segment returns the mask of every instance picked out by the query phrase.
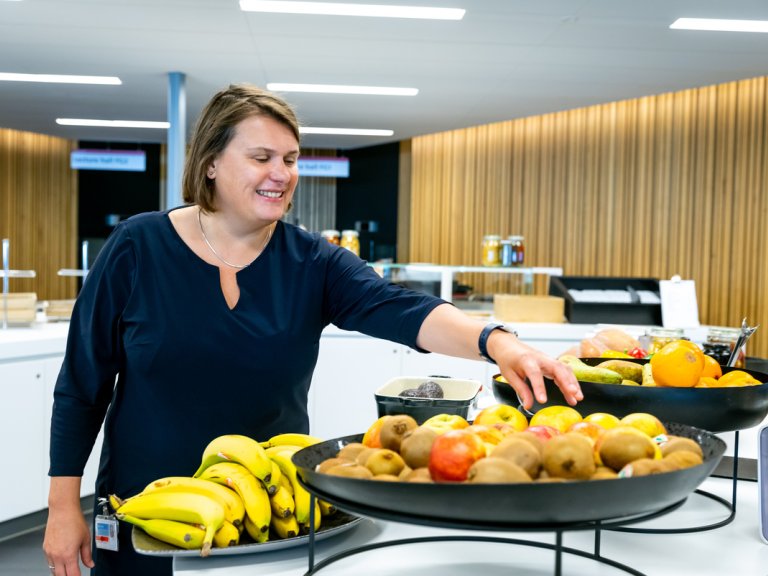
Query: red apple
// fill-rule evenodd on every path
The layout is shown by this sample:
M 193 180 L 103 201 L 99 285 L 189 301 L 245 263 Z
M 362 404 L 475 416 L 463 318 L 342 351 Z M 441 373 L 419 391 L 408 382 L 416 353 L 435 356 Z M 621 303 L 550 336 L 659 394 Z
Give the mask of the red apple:
M 448 482 L 452 481 L 459 482 L 466 480 L 468 470 L 474 462 L 486 456 L 486 450 L 485 445 L 478 435 L 463 429 L 448 431 L 438 436 L 434 441 L 431 449 L 428 467 L 433 480 L 440 482 Z
M 484 443 L 492 447 L 500 443 L 504 438 L 503 432 L 497 428 L 492 426 L 474 424 L 464 429 L 479 436 Z
M 503 437 L 509 436 L 519 431 L 515 427 L 508 423 L 504 422 L 500 422 L 490 425 L 494 428 L 498 429 L 501 433 Z
M 560 434 L 560 431 L 556 428 L 546 425 L 536 425 L 532 426 L 529 426 L 526 430 L 538 436 L 544 443 L 551 438 Z
M 510 405 L 504 404 L 496 404 L 487 407 L 480 411 L 475 417 L 474 424 L 490 425 L 498 423 L 505 423 L 511 425 L 518 431 L 526 429 L 528 422 L 527 418 L 522 412 Z

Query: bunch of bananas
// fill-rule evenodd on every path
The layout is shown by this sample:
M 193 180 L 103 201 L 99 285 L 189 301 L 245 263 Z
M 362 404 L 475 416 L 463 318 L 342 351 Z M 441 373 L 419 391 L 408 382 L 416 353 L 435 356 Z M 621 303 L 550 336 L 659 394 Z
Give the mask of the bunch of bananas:
M 294 537 L 310 531 L 310 494 L 299 482 L 292 455 L 301 448 L 320 442 L 318 438 L 298 433 L 284 433 L 261 442 L 242 435 L 223 435 L 212 440 L 205 449 L 199 469 L 190 477 L 165 477 L 153 481 L 135 496 L 125 499 L 110 494 L 110 503 L 118 518 L 138 526 L 152 537 L 184 549 L 201 549 L 201 556 L 208 556 L 212 547 L 238 546 L 243 530 L 256 542 Z M 319 529 L 323 517 L 335 513 L 333 505 L 315 499 L 315 530 Z

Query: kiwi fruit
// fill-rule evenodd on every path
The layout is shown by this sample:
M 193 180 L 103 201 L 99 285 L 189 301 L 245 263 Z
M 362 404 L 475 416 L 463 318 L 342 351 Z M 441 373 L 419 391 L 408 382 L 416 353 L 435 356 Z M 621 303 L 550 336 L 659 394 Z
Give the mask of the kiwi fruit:
M 503 439 L 491 452 L 489 456 L 503 458 L 523 468 L 531 478 L 537 478 L 541 469 L 542 461 L 541 455 L 537 449 L 533 444 L 522 439 L 517 438 L 517 434 Z
M 406 463 L 410 468 L 415 469 L 427 466 L 432 446 L 437 436 L 437 432 L 430 428 L 421 426 L 405 434 L 400 445 L 400 453 Z
M 411 473 L 413 469 L 406 464 L 398 475 L 399 480 L 404 480 L 406 476 Z
M 349 460 L 337 457 L 329 458 L 323 461 L 316 466 L 316 471 L 320 473 L 326 473 L 328 469 L 334 466 L 344 464 L 354 463 Z
M 680 450 L 671 453 L 664 457 L 663 460 L 672 465 L 677 467 L 677 469 L 683 469 L 704 463 L 702 457 L 695 453 L 687 450 Z
M 621 470 L 626 464 L 641 458 L 653 458 L 655 454 L 655 444 L 650 437 L 635 429 L 625 428 L 613 428 L 606 431 L 599 440 L 599 456 L 602 463 L 616 471 Z
M 513 437 L 517 439 L 526 441 L 536 448 L 540 455 L 544 455 L 543 454 L 544 441 L 534 433 L 529 431 L 524 430 L 514 434 Z
M 386 481 L 399 482 L 400 480 L 398 476 L 390 474 L 381 474 L 377 475 L 374 475 L 372 479 L 372 480 L 379 481 Z
M 559 477 L 544 476 L 546 477 L 540 477 L 535 480 L 536 483 L 549 483 L 568 482 L 569 480 L 565 478 Z
M 385 474 L 396 476 L 400 473 L 405 466 L 405 463 L 400 455 L 396 452 L 392 450 L 382 448 L 372 453 L 366 460 L 365 467 L 369 469 L 374 476 Z
M 415 429 L 419 426 L 415 419 L 408 415 L 397 415 L 389 418 L 382 424 L 380 432 L 380 440 L 382 448 L 389 449 L 399 453 L 402 439 L 407 432 Z
M 471 483 L 501 483 L 524 482 L 531 482 L 532 480 L 529 474 L 520 466 L 507 459 L 490 456 L 481 459 L 472 464 L 467 473 L 467 481 Z
M 636 477 L 662 473 L 669 471 L 662 461 L 652 458 L 640 458 L 625 465 L 620 471 L 618 475 L 623 478 L 628 477 Z
M 419 483 L 432 483 L 433 481 L 430 471 L 427 467 L 421 467 L 412 470 L 406 477 L 402 479 L 406 482 Z
M 348 462 L 348 463 L 337 465 L 330 468 L 325 472 L 330 475 L 352 478 L 367 479 L 373 478 L 373 474 L 366 467 L 354 463 Z
M 549 476 L 571 479 L 588 479 L 593 475 L 596 469 L 592 442 L 580 433 L 566 433 L 552 438 L 545 443 L 543 455 L 543 468 L 548 472 Z
M 592 480 L 605 479 L 614 479 L 618 478 L 618 473 L 611 468 L 604 466 L 597 466 L 595 472 L 591 477 Z
M 349 460 L 354 461 L 359 453 L 366 448 L 366 446 L 358 442 L 348 444 L 341 448 L 337 454 L 337 458 L 343 458 Z
M 369 456 L 382 448 L 378 448 L 366 447 L 358 453 L 354 461 L 356 463 L 360 465 L 365 466 L 366 463 Z
M 690 438 L 680 437 L 674 437 L 660 446 L 663 457 L 676 451 L 687 450 L 695 453 L 703 459 L 703 452 L 699 444 Z

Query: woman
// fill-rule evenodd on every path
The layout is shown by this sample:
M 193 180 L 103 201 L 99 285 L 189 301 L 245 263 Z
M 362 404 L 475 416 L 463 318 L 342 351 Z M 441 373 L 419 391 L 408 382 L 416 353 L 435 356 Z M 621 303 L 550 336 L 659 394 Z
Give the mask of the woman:
M 479 324 L 440 299 L 388 284 L 352 253 L 280 220 L 289 209 L 298 178 L 299 128 L 294 114 L 285 101 L 249 85 L 234 85 L 216 94 L 200 115 L 182 181 L 185 206 L 165 212 L 138 215 L 118 224 L 92 268 L 75 305 L 64 362 L 56 387 L 52 421 L 49 513 L 44 548 L 53 575 L 79 576 L 79 559 L 97 575 L 171 574 L 171 561 L 134 554 L 130 541 L 130 525 L 121 525 L 119 552 L 90 548 L 90 532 L 79 507 L 80 476 L 103 420 L 104 440 L 95 496 L 135 494 L 156 477 L 194 474 L 206 443 L 219 434 L 236 433 L 262 439 L 286 431 L 308 432 L 307 395 L 323 328 L 330 323 L 423 350 L 476 359 L 480 352 L 494 360 L 528 407 L 532 402 L 531 386 L 539 400 L 545 400 L 542 375 L 552 376 L 572 405 L 582 396 L 570 369 L 519 342 L 512 334 Z

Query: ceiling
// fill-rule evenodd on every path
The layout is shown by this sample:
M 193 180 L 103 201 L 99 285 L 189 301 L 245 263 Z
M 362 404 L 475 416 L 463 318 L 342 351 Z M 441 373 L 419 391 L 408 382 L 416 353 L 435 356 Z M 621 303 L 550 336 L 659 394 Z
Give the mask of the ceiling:
M 425 134 L 764 75 L 768 75 L 768 34 L 669 30 L 669 25 L 680 16 L 768 20 L 768 1 L 759 0 L 412 0 L 416 5 L 466 8 L 462 21 L 445 21 L 244 13 L 235 0 L 0 0 L 0 72 L 118 75 L 124 83 L 119 86 L 98 86 L 0 82 L 0 127 L 42 133 L 77 140 L 164 142 L 165 130 L 64 127 L 54 123 L 57 117 L 133 120 L 167 120 L 168 72 L 184 72 L 188 131 L 208 97 L 231 82 L 249 82 L 264 86 L 268 82 L 340 84 L 410 87 L 420 89 L 415 98 L 285 93 L 305 126 L 393 129 L 392 137 L 304 136 L 304 147 L 350 149 L 406 139 Z M 406 0 L 367 0 L 371 3 L 406 4 Z

